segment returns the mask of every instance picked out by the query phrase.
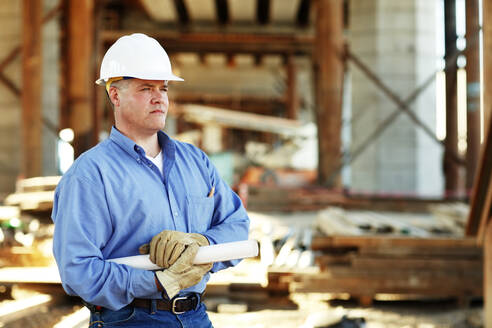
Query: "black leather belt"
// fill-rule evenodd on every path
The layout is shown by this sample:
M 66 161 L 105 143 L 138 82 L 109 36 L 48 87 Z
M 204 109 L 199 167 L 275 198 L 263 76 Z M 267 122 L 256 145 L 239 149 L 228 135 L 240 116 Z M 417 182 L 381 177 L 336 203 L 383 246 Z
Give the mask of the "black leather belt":
M 200 301 L 200 294 L 194 294 L 196 293 L 185 296 L 175 296 L 172 300 L 160 299 L 156 300 L 156 306 L 157 310 L 170 311 L 175 314 L 180 314 L 192 310 L 196 308 Z M 136 307 L 147 308 L 151 308 L 152 304 L 151 305 L 152 300 L 148 299 L 143 299 L 135 298 L 131 304 Z

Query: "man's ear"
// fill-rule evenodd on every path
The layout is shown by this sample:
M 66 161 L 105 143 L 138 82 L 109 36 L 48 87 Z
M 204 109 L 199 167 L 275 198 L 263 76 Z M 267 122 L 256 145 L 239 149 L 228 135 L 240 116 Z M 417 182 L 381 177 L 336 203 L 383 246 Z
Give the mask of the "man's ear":
M 118 88 L 117 88 L 113 86 L 109 88 L 109 92 L 108 95 L 111 101 L 115 107 L 120 105 L 120 96 Z

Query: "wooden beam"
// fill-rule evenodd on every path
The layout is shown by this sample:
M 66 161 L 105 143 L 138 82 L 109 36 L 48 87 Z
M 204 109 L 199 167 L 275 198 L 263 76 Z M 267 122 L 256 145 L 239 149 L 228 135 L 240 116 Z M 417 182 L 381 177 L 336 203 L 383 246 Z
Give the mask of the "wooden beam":
M 285 112 L 286 105 L 285 103 L 285 99 L 281 98 L 257 97 L 240 97 L 227 95 L 188 93 L 182 93 L 180 92 L 172 96 L 172 102 L 179 104 L 198 104 L 245 112 L 274 116 L 279 113 Z
M 228 23 L 229 21 L 229 14 L 228 1 L 226 0 L 215 0 L 215 4 L 217 19 L 219 23 L 223 25 Z
M 0 63 L 0 72 L 1 72 L 12 62 L 16 59 L 19 54 L 20 56 L 22 49 L 22 45 L 17 45 L 19 46 L 14 47 L 8 54 Z M 61 1 L 60 0 L 60 4 L 56 6 L 52 9 L 44 16 L 42 20 L 42 24 L 44 24 L 48 22 L 52 19 L 57 16 L 61 9 Z
M 22 174 L 26 177 L 32 177 L 42 175 L 42 130 L 41 107 L 41 70 L 42 62 L 41 43 L 42 5 L 41 0 L 23 0 L 23 9 L 22 58 L 22 148 Z
M 475 178 L 474 185 L 471 197 L 471 206 L 467 224 L 466 234 L 469 236 L 474 236 L 478 235 L 479 242 L 484 240 L 484 233 L 488 223 L 489 214 L 491 210 L 490 206 L 492 202 L 492 132 L 492 121 L 489 121 L 488 132 L 481 151 L 478 173 Z
M 341 186 L 341 181 L 338 168 L 340 167 L 341 153 L 342 99 L 343 86 L 344 64 L 343 56 L 344 52 L 343 27 L 343 0 L 318 0 L 317 4 L 316 35 L 316 46 L 314 74 L 316 85 L 315 84 L 319 151 L 318 178 L 320 183 L 325 186 L 337 188 Z
M 311 1 L 309 0 L 301 0 L 299 4 L 298 10 L 297 13 L 297 24 L 302 27 L 304 27 L 308 25 L 309 21 L 309 16 L 311 5 Z
M 457 51 L 456 42 L 457 38 L 456 29 L 456 0 L 444 0 L 445 22 L 445 48 L 446 70 L 446 130 L 444 162 L 445 184 L 446 195 L 452 198 L 461 196 L 460 191 L 459 166 L 456 162 L 452 160 L 450 153 L 458 154 L 458 126 L 457 103 L 457 64 L 455 54 Z
M 326 236 L 313 238 L 311 246 L 312 250 L 321 250 L 336 247 L 356 247 L 381 248 L 383 247 L 390 250 L 394 248 L 413 248 L 418 249 L 429 248 L 438 251 L 439 249 L 450 252 L 453 249 L 463 249 L 479 250 L 479 246 L 478 246 L 475 238 L 425 238 L 372 236 L 340 236 Z
M 492 221 L 489 220 L 486 229 L 485 233 L 484 250 L 484 267 L 483 271 L 484 279 L 483 283 L 484 295 L 484 327 L 488 328 L 492 327 Z
M 287 57 L 286 71 L 287 69 L 287 85 L 285 97 L 286 97 L 286 105 L 287 109 L 286 114 L 286 118 L 290 119 L 297 120 L 298 116 L 299 104 L 299 95 L 297 85 L 297 70 L 295 61 L 293 56 L 291 55 Z
M 21 92 L 19 88 L 17 87 L 13 81 L 12 81 L 1 72 L 0 73 L 0 82 L 4 84 L 14 95 L 18 97 L 21 96 Z
M 481 127 L 480 120 L 480 66 L 479 43 L 479 0 L 468 0 L 466 3 L 466 34 L 467 46 L 465 52 L 466 58 L 467 88 L 467 141 L 466 164 L 466 187 L 467 193 L 470 193 L 474 180 L 479 159 L 480 145 L 480 131 Z
M 487 127 L 489 122 L 492 115 L 492 45 L 492 1 L 482 1 L 482 11 L 483 19 L 482 17 L 483 27 L 483 69 L 484 83 L 483 88 L 484 106 L 484 127 Z
M 151 30 L 147 31 L 139 31 L 149 35 L 165 45 L 165 49 L 169 53 L 184 52 L 207 53 L 237 53 L 260 54 L 282 54 L 311 55 L 313 48 L 314 40 L 313 36 L 306 34 L 256 34 L 224 32 L 219 33 L 209 32 L 181 32 L 173 30 Z M 121 36 L 137 32 L 132 30 L 106 30 L 101 33 L 101 40 L 105 42 L 108 47 Z
M 270 19 L 270 0 L 257 0 L 257 5 L 256 9 L 257 16 L 257 20 L 261 25 L 265 25 L 269 23 Z
M 213 124 L 224 127 L 246 130 L 261 131 L 271 133 L 275 133 L 287 136 L 294 136 L 299 135 L 302 125 L 299 121 L 276 117 L 234 111 L 200 105 L 182 105 L 174 108 L 173 114 L 182 115 L 186 121 L 202 125 L 207 124 Z
M 183 0 L 174 0 L 174 3 L 177 14 L 178 14 L 179 22 L 184 25 L 188 24 L 190 20 L 188 11 L 186 5 Z
M 93 28 L 94 4 L 94 0 L 69 0 L 67 4 L 67 24 L 68 22 L 67 53 L 65 63 L 67 100 L 67 109 L 68 118 L 64 120 L 68 126 L 63 126 L 73 129 L 75 136 L 73 144 L 76 157 L 95 144 L 93 134 L 98 132 L 93 130 L 93 118 L 94 76 L 94 32 Z

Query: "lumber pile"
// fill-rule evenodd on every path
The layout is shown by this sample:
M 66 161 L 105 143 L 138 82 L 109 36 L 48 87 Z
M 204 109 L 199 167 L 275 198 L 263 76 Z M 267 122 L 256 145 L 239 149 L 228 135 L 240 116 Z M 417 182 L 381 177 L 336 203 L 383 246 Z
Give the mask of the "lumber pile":
M 249 184 L 248 182 L 247 205 L 248 210 L 263 212 L 275 211 L 284 212 L 316 211 L 325 209 L 330 206 L 337 206 L 346 209 L 357 209 L 361 210 L 421 213 L 429 212 L 434 207 L 439 208 L 442 204 L 446 209 L 450 204 L 438 199 L 421 199 L 402 197 L 372 197 L 364 195 L 349 195 L 340 190 L 335 190 L 313 185 L 301 186 L 288 186 L 289 182 L 283 182 L 284 185 L 256 184 Z M 250 180 L 258 180 L 283 179 L 280 177 L 275 177 L 276 172 L 267 170 L 261 173 L 261 177 L 249 177 Z M 252 174 L 260 174 L 254 170 L 250 170 Z
M 324 208 L 329 205 L 340 205 L 349 202 L 344 195 L 339 192 L 319 187 L 299 187 L 295 188 L 287 187 L 263 186 L 248 186 L 248 210 L 259 211 L 281 211 L 286 212 L 305 211 L 318 210 Z
M 273 291 L 347 293 L 356 298 L 366 305 L 370 304 L 377 294 L 392 294 L 422 297 L 452 297 L 463 301 L 482 296 L 483 271 L 482 250 L 474 238 L 463 237 L 467 211 L 458 205 L 433 209 L 433 213 L 423 214 L 385 213 L 366 211 L 356 211 L 348 212 L 338 208 L 330 208 L 318 213 L 317 228 L 321 231 L 311 240 L 311 249 L 315 254 L 316 269 L 307 270 L 295 270 L 283 268 L 271 268 L 268 273 L 268 287 Z
M 15 193 L 8 195 L 4 201 L 5 205 L 18 206 L 23 211 L 30 211 L 37 212 L 50 211 L 52 208 L 54 195 L 54 191 L 61 178 L 60 176 L 47 176 L 45 177 L 37 177 L 19 180 L 16 184 L 16 188 Z

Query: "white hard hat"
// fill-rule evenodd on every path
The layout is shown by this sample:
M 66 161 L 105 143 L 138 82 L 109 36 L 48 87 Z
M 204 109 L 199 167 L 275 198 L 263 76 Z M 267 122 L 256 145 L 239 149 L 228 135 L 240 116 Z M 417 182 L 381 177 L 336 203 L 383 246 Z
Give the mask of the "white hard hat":
M 128 77 L 149 80 L 183 81 L 183 79 L 173 74 L 169 57 L 161 45 L 153 38 L 141 33 L 132 34 L 120 37 L 107 51 L 102 61 L 100 71 L 100 78 L 95 82 L 99 85 L 105 85 L 109 79 L 119 77 Z

